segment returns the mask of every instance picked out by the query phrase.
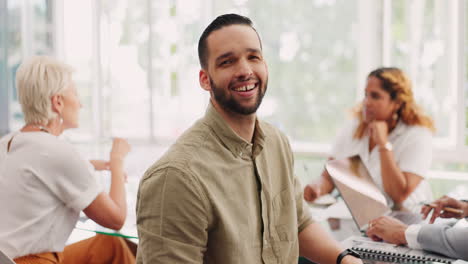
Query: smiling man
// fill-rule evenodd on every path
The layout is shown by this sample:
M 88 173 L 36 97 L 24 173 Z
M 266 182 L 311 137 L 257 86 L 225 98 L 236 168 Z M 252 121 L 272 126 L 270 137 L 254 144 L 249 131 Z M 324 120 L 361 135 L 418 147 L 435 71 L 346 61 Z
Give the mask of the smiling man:
M 210 93 L 211 99 L 205 115 L 183 134 L 161 159 L 148 169 L 140 183 L 137 206 L 137 219 L 139 239 L 137 263 L 296 263 L 300 254 L 319 263 L 363 263 L 358 259 L 346 253 L 339 246 L 317 223 L 312 222 L 307 205 L 303 202 L 301 187 L 293 172 L 293 157 L 288 140 L 279 130 L 257 118 L 256 112 L 267 89 L 268 77 L 267 65 L 263 57 L 260 39 L 249 18 L 233 14 L 226 14 L 218 17 L 207 27 L 200 38 L 198 50 L 201 67 L 199 78 L 201 87 Z

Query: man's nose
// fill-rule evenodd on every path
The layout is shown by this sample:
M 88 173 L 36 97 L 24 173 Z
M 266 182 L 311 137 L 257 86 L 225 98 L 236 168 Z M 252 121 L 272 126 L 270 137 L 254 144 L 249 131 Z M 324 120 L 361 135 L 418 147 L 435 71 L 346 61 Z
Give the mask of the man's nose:
M 248 79 L 253 73 L 252 65 L 246 60 L 240 60 L 238 66 L 236 73 L 236 77 L 244 79 Z

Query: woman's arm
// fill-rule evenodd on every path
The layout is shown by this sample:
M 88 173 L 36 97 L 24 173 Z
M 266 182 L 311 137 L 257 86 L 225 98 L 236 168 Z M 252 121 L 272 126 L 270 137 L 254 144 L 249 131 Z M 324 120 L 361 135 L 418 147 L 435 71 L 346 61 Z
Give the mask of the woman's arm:
M 124 164 L 124 159 L 130 150 L 130 146 L 126 140 L 118 138 L 115 138 L 113 142 L 110 158 L 111 184 L 109 194 L 102 192 L 96 198 L 88 207 L 83 210 L 87 216 L 102 226 L 117 230 L 121 228 L 125 221 L 127 210 L 125 188 L 124 183 L 125 179 Z
M 421 176 L 411 173 L 406 172 L 402 172 L 395 162 L 394 156 L 392 151 L 386 149 L 382 146 L 378 146 L 379 150 L 380 159 L 381 167 L 381 173 L 383 186 L 385 191 L 392 199 L 396 204 L 400 204 L 407 199 L 410 194 L 415 190 L 418 185 L 423 179 Z
M 328 172 L 324 169 L 321 175 L 320 180 L 314 183 L 308 184 L 304 189 L 304 199 L 307 201 L 311 202 L 315 200 L 319 197 L 325 194 L 329 193 L 334 189 L 334 185 Z
M 386 122 L 382 121 L 374 121 L 369 126 L 371 139 L 379 151 L 382 181 L 384 190 L 392 199 L 397 204 L 399 204 L 406 200 L 411 193 L 415 190 L 418 185 L 423 179 L 421 176 L 411 173 L 401 171 L 401 170 L 396 163 L 393 152 L 385 147 L 385 145 L 388 141 L 388 126 Z

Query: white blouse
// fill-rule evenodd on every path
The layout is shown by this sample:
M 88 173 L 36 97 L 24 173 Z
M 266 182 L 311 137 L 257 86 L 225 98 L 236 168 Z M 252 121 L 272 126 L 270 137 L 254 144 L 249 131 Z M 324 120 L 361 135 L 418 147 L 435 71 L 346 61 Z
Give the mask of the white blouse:
M 400 120 L 397 125 L 388 136 L 388 140 L 393 146 L 393 153 L 396 164 L 401 171 L 418 175 L 425 178 L 431 166 L 432 154 L 432 133 L 428 128 L 414 125 L 408 125 Z M 338 159 L 344 159 L 358 154 L 376 184 L 385 196 L 390 207 L 394 204 L 392 200 L 384 191 L 381 173 L 380 155 L 377 147 L 374 147 L 369 153 L 369 135 L 364 135 L 360 140 L 353 137 L 359 123 L 357 119 L 353 118 L 350 122 L 348 122 L 338 135 L 331 151 L 331 157 Z M 414 212 L 419 212 L 421 207 L 420 203 L 430 201 L 433 199 L 431 190 L 427 180 L 424 179 L 409 196 L 403 203 L 403 206 Z
M 91 164 L 87 161 L 74 149 L 72 145 L 50 134 L 42 132 L 31 132 L 21 133 L 17 132 L 0 139 L 0 206 L 2 213 L 0 224 L 0 249 L 11 258 L 42 252 L 58 252 L 63 251 L 64 246 L 78 219 L 79 213 L 91 203 L 103 189 L 96 181 Z M 7 151 L 7 143 L 14 136 L 8 153 Z

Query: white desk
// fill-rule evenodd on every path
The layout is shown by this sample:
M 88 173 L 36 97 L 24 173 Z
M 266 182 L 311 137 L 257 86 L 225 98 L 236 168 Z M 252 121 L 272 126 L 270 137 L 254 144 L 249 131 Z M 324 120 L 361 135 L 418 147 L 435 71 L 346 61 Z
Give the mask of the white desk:
M 353 220 L 351 215 L 343 200 L 340 197 L 337 202 L 331 205 L 320 205 L 310 204 L 310 211 L 313 219 L 317 222 L 321 223 L 324 228 L 331 233 L 334 238 L 339 241 L 342 241 L 347 238 L 354 235 L 361 235 L 356 225 Z

